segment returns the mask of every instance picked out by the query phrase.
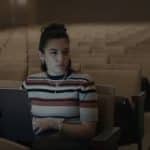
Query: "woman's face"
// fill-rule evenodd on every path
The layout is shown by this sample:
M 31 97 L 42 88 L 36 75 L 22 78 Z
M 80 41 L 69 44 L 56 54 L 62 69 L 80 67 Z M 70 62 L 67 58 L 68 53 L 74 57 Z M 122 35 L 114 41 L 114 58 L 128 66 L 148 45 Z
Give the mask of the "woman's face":
M 44 51 L 45 53 L 43 55 L 45 62 L 47 66 L 47 70 L 49 74 L 54 75 L 61 75 L 66 73 L 70 58 L 69 42 L 68 40 L 64 38 L 59 38 L 61 39 L 52 39 L 48 41 L 45 47 Z

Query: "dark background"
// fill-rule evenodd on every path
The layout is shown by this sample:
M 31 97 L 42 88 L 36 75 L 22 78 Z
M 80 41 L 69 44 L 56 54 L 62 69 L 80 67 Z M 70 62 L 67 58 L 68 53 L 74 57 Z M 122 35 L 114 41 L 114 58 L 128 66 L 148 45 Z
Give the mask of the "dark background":
M 150 1 L 148 0 L 136 0 L 138 1 L 132 0 L 1 0 L 0 9 L 0 27 L 4 27 L 12 25 L 38 24 L 41 24 L 50 21 L 56 21 L 68 23 L 86 23 L 88 22 L 110 23 L 130 22 L 149 22 L 150 20 Z M 24 5 L 20 5 L 21 1 L 25 1 Z

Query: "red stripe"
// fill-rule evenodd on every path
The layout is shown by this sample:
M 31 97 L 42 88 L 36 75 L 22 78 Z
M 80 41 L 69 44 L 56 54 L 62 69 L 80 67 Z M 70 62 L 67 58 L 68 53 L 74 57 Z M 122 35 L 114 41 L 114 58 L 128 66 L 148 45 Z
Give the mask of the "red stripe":
M 78 104 L 78 100 L 74 99 L 75 100 L 71 99 L 66 100 L 62 99 L 53 100 L 49 100 L 45 99 L 47 100 L 43 99 L 35 99 L 33 100 L 32 98 L 32 104 L 36 105 L 45 106 L 77 106 Z
M 96 108 L 97 106 L 97 101 L 83 101 L 81 102 L 80 103 L 80 107 L 87 108 Z
M 86 87 L 92 85 L 94 85 L 94 82 L 89 82 L 75 81 L 59 81 L 55 82 L 57 81 L 52 81 L 48 82 L 47 80 L 41 80 L 43 81 L 39 80 L 27 80 L 26 83 L 28 85 L 47 85 L 56 86 L 56 82 L 59 86 L 73 86 L 80 85 Z

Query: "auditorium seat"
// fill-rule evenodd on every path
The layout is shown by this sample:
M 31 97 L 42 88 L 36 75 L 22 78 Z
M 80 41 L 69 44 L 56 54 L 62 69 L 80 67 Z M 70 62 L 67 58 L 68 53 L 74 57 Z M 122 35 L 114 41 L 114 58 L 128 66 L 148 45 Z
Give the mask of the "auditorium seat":
M 14 142 L 3 138 L 0 138 L 0 149 L 3 150 L 30 150 L 30 148 L 20 144 Z
M 90 64 L 88 65 L 93 64 L 93 65 L 96 64 L 107 64 L 108 62 L 108 56 L 105 54 L 100 54 L 98 55 L 95 54 L 91 55 L 82 55 L 78 56 L 74 57 L 76 56 L 72 57 L 72 59 L 71 59 L 73 63 L 80 63 L 81 65 L 84 64 Z
M 145 55 L 133 54 L 131 55 L 111 55 L 110 58 L 110 64 L 137 64 L 141 65 L 142 69 L 142 74 L 143 76 L 148 78 L 150 81 L 150 71 L 149 67 L 150 61 L 149 59 L 150 55 Z
M 82 69 L 82 63 L 81 65 L 81 70 L 88 73 L 89 74 L 93 77 L 96 83 L 101 84 L 110 84 L 114 86 L 116 90 L 116 95 L 118 96 L 122 96 L 129 97 L 134 95 L 138 95 L 140 92 L 141 78 L 141 74 L 140 69 L 134 69 L 122 68 L 124 69 L 116 68 L 116 70 L 114 66 L 114 68 L 100 68 L 96 70 L 92 69 Z
M 115 119 L 115 125 L 118 125 L 121 129 L 121 138 L 119 142 L 120 144 L 124 144 L 137 143 L 140 150 L 140 147 L 141 149 L 144 130 L 144 119 L 143 121 L 144 115 L 144 102 L 142 93 L 140 91 L 141 71 L 139 67 L 140 66 L 132 66 L 128 68 L 127 67 L 128 66 L 124 65 L 125 67 L 120 69 L 118 65 L 113 67 L 108 65 L 108 67 L 106 67 L 100 68 L 96 70 L 88 69 L 83 70 L 92 76 L 97 84 L 108 84 L 112 85 L 115 89 L 115 95 L 114 99 L 115 103 L 115 115 L 114 113 Z
M 21 87 L 22 83 L 22 81 L 12 80 L 0 80 L 0 88 L 18 88 L 19 89 Z
M 97 48 L 92 47 L 91 49 L 91 53 L 94 53 L 96 55 L 100 53 L 113 54 L 125 54 L 126 52 L 124 47 L 122 46 L 103 46 L 105 47 Z

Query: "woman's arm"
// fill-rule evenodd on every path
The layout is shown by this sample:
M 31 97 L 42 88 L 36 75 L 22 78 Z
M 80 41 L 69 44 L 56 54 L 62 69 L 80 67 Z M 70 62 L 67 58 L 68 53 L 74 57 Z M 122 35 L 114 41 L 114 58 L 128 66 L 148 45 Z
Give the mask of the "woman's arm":
M 89 123 L 85 122 L 73 124 L 74 123 L 61 122 L 63 121 L 58 119 L 44 118 L 39 118 L 37 119 L 33 119 L 34 124 L 34 126 L 35 124 L 34 129 L 37 130 L 37 133 L 50 129 L 54 129 L 59 131 L 61 133 L 67 136 L 69 136 L 75 138 L 89 138 L 94 136 L 96 131 L 96 123 L 92 122 L 94 123 Z
M 94 136 L 96 131 L 96 123 L 98 119 L 97 97 L 96 90 L 94 83 L 90 78 L 91 77 L 87 76 L 88 79 L 83 82 L 81 82 L 80 87 L 80 88 L 78 91 L 78 107 L 80 115 L 79 119 L 80 119 L 78 124 L 76 123 L 70 123 L 68 120 L 63 122 L 56 119 L 47 118 L 43 119 L 39 119 L 38 123 L 40 127 L 44 130 L 49 128 L 53 129 L 62 130 L 60 131 L 64 133 L 63 134 L 73 137 L 84 138 L 88 138 Z
M 63 129 L 61 129 L 64 134 L 75 138 L 90 138 L 94 136 L 96 132 L 96 123 L 91 123 L 83 122 L 79 124 L 75 124 L 63 123 L 62 128 Z

